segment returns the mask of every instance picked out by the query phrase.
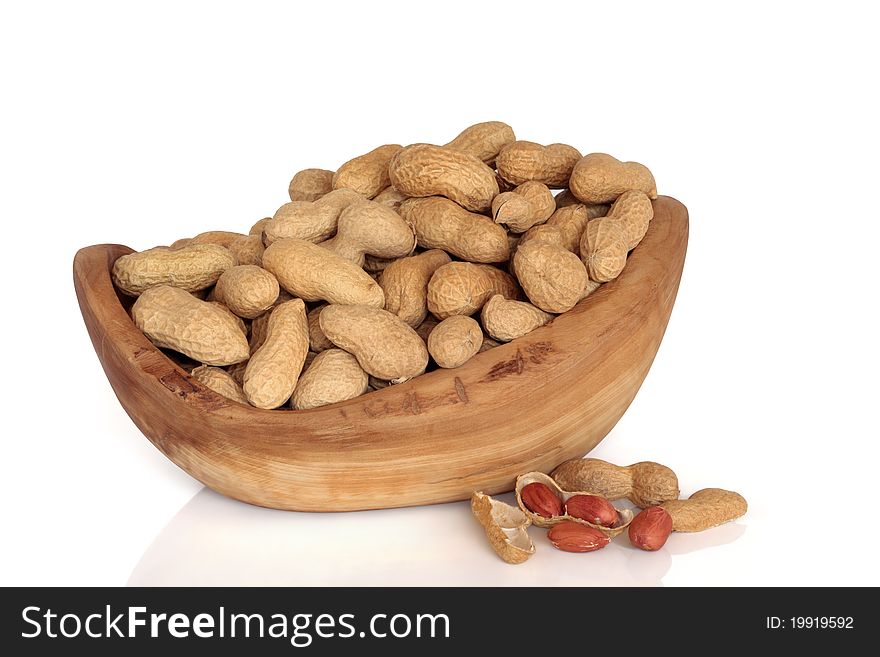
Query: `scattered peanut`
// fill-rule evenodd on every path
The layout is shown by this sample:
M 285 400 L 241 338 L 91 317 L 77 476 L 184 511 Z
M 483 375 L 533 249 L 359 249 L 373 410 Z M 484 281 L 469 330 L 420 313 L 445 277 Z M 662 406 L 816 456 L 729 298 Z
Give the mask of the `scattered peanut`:
M 430 355 L 441 368 L 455 368 L 462 365 L 479 352 L 482 343 L 483 333 L 478 323 L 472 318 L 460 315 L 453 315 L 441 321 L 429 334 L 427 346 Z
M 611 539 L 599 530 L 592 527 L 568 521 L 564 521 L 550 528 L 547 535 L 549 540 L 556 548 L 564 551 L 581 553 L 595 551 L 603 548 L 609 544 Z
M 738 518 L 745 514 L 748 508 L 746 500 L 739 494 L 735 492 L 716 488 L 708 488 L 696 492 L 686 500 L 675 499 L 663 502 L 660 506 L 672 517 L 672 527 L 674 531 L 689 532 L 696 532 L 711 528 Z
M 669 500 L 676 500 L 679 495 L 678 479 L 673 471 L 667 467 L 653 462 L 641 462 L 625 467 L 617 466 L 599 459 L 589 458 L 568 460 L 558 467 L 550 474 L 557 484 L 566 489 L 586 491 L 601 495 L 611 500 L 626 498 L 641 508 L 658 505 Z
M 630 541 L 634 546 L 647 551 L 656 551 L 663 547 L 673 529 L 673 523 L 672 518 L 666 510 L 658 506 L 652 506 L 643 510 L 635 517 L 630 525 L 628 533 Z

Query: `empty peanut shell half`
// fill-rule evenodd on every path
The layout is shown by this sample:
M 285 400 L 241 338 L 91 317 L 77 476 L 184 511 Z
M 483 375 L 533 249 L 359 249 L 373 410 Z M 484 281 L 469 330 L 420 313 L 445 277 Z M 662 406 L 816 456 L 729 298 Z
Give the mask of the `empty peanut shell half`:
M 549 528 L 563 521 L 569 521 L 589 526 L 599 530 L 609 537 L 617 536 L 628 527 L 634 517 L 633 510 L 616 508 L 618 514 L 617 521 L 610 527 L 594 524 L 582 519 L 564 514 L 551 517 L 545 517 L 530 511 L 522 501 L 522 489 L 533 482 L 543 484 L 557 494 L 564 507 L 565 503 L 572 497 L 579 495 L 596 495 L 600 497 L 604 496 L 592 491 L 565 491 L 549 476 L 541 472 L 531 472 L 521 475 L 517 478 L 515 491 L 518 505 L 527 518 L 536 526 Z
M 492 547 L 501 559 L 508 563 L 515 564 L 523 563 L 535 552 L 535 548 L 526 528 L 531 524 L 529 518 L 519 509 L 494 499 L 480 492 L 474 492 L 471 498 L 471 508 L 474 515 L 483 527 Z

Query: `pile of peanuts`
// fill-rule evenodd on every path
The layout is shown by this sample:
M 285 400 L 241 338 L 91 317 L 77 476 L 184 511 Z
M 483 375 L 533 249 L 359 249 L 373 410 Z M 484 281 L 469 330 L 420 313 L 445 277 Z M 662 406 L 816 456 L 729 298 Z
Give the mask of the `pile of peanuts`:
M 165 349 L 206 386 L 230 399 L 264 409 L 289 408 L 304 410 L 338 402 L 417 376 L 432 368 L 458 368 L 479 352 L 525 335 L 563 313 L 623 270 L 629 252 L 639 244 L 653 216 L 654 178 L 646 166 L 599 153 L 584 155 L 571 146 L 517 140 L 511 127 L 498 121 L 471 126 L 445 145 L 384 145 L 344 163 L 335 171 L 308 168 L 295 174 L 288 189 L 290 201 L 243 233 L 212 231 L 119 258 L 112 269 L 113 282 L 123 294 L 137 297 L 130 310 L 133 321 L 156 346 Z

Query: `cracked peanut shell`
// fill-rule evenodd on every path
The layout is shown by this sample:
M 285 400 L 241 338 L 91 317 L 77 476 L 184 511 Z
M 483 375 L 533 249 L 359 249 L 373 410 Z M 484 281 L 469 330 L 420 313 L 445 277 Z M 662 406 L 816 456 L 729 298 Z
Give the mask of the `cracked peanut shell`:
M 527 530 L 532 521 L 519 509 L 497 500 L 478 491 L 471 496 L 471 511 L 484 530 L 491 546 L 498 556 L 507 563 L 516 564 L 525 562 L 536 550 Z
M 562 515 L 547 518 L 532 512 L 523 504 L 521 490 L 531 483 L 541 483 L 551 489 L 559 498 L 565 509 L 565 503 L 572 497 L 580 495 L 593 495 L 604 497 L 601 493 L 593 491 L 567 491 L 563 489 L 549 476 L 541 472 L 530 472 L 517 477 L 515 489 L 517 502 L 523 512 L 534 525 L 541 527 L 552 527 L 562 522 L 572 522 L 594 528 L 611 538 L 625 531 L 635 516 L 631 509 L 617 509 L 618 516 L 616 522 L 609 527 L 595 524 L 580 518 L 567 515 L 564 511 Z

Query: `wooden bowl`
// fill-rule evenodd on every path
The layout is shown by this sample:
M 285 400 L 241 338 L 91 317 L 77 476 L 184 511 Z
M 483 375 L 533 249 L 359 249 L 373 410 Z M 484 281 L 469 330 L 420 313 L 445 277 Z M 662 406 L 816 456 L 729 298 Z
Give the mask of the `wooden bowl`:
M 474 490 L 496 493 L 513 489 L 517 474 L 533 471 L 548 472 L 563 461 L 587 453 L 611 430 L 633 400 L 656 354 L 673 306 L 686 254 L 688 223 L 687 209 L 673 198 L 661 197 L 654 202 L 655 216 L 642 243 L 633 251 L 620 278 L 605 285 L 568 312 L 522 338 L 479 354 L 460 368 L 434 371 L 410 381 L 340 403 L 307 411 L 261 410 L 228 400 L 200 384 L 148 341 L 132 322 L 112 284 L 109 272 L 116 258 L 132 251 L 121 245 L 96 245 L 79 250 L 74 259 L 74 280 L 81 311 L 95 349 L 116 396 L 136 425 L 161 452 L 192 476 L 214 490 L 241 501 L 272 508 L 309 511 L 344 511 L 439 503 L 468 498 Z

